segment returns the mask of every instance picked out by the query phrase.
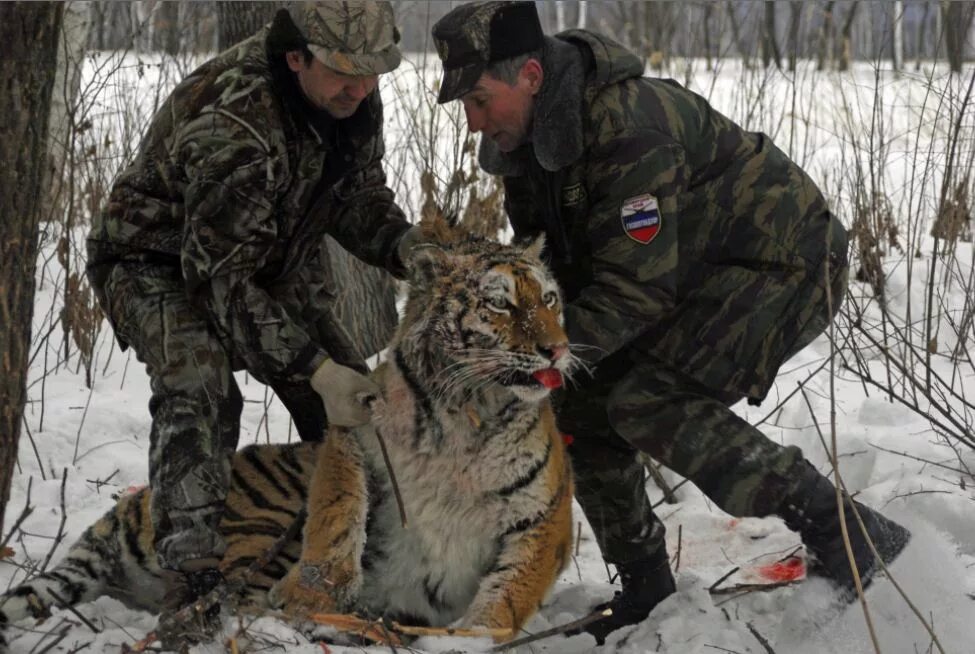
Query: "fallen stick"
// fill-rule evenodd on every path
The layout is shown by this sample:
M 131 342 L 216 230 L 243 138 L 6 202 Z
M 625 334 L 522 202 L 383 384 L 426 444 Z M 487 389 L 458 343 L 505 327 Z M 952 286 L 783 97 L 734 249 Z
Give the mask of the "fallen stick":
M 555 635 L 561 634 L 572 631 L 580 631 L 590 624 L 604 618 L 612 616 L 613 612 L 611 608 L 607 608 L 600 611 L 594 612 L 580 619 L 551 628 L 547 630 L 496 646 L 488 651 L 493 653 L 502 652 Z

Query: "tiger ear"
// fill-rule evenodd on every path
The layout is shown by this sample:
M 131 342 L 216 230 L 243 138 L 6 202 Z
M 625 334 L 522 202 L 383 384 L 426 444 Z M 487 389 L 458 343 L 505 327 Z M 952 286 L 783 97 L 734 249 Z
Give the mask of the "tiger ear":
M 545 233 L 541 233 L 524 249 L 524 255 L 529 258 L 541 260 L 545 245 Z

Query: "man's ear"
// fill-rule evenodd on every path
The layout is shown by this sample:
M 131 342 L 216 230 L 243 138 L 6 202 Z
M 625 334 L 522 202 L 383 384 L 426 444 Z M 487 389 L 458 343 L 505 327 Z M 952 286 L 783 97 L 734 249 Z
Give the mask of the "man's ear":
M 305 67 L 305 62 L 304 53 L 299 50 L 294 50 L 285 52 L 285 59 L 291 72 L 297 72 Z
M 529 58 L 523 65 L 519 73 L 519 77 L 524 80 L 532 95 L 537 94 L 541 88 L 544 77 L 544 71 L 539 60 L 534 58 Z

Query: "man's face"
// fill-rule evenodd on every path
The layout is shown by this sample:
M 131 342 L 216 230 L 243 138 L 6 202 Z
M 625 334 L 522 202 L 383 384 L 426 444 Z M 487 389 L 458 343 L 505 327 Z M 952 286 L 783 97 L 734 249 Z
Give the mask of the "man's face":
M 529 141 L 533 113 L 534 97 L 541 85 L 541 67 L 535 59 L 529 59 L 522 68 L 514 84 L 510 85 L 485 73 L 480 78 L 472 90 L 461 97 L 469 130 L 474 133 L 481 132 L 494 141 L 501 152 L 511 152 Z
M 300 87 L 307 100 L 318 109 L 324 110 L 337 119 L 347 118 L 354 114 L 363 99 L 375 89 L 378 82 L 378 75 L 360 76 L 347 75 L 329 68 L 316 58 L 312 57 L 307 63 L 302 53 L 298 51 L 286 53 L 286 59 L 291 70 L 295 73 Z

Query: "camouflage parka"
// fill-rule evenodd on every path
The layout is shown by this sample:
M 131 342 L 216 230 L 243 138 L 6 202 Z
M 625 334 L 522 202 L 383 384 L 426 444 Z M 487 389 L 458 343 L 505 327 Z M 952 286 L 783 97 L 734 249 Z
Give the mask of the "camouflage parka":
M 484 137 L 478 159 L 486 172 L 504 176 L 506 209 L 517 238 L 544 232 L 551 263 L 566 295 L 566 321 L 569 338 L 592 363 L 627 347 L 632 361 L 654 356 L 713 389 L 758 399 L 765 397 L 779 366 L 807 319 L 803 304 L 809 300 L 828 257 L 845 271 L 846 234 L 813 181 L 763 134 L 746 131 L 713 109 L 704 99 L 671 80 L 644 78 L 642 61 L 611 39 L 579 29 L 546 38 L 543 56 L 544 82 L 535 102 L 530 143 L 507 155 Z
M 330 343 L 317 343 L 288 308 L 299 302 L 327 302 L 331 293 L 323 237 L 327 233 L 358 258 L 397 274 L 402 272 L 395 245 L 409 226 L 387 185 L 383 168 L 382 104 L 378 89 L 365 99 L 352 117 L 338 121 L 308 105 L 284 61 L 276 62 L 266 53 L 267 28 L 199 67 L 177 86 L 156 114 L 132 163 L 121 173 L 112 190 L 106 210 L 94 220 L 88 241 L 88 276 L 109 316 L 112 300 L 103 289 L 113 266 L 130 262 L 168 267 L 181 279 L 191 304 L 200 310 L 237 361 L 261 379 L 306 379 L 327 356 Z

